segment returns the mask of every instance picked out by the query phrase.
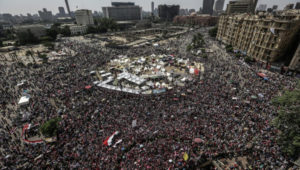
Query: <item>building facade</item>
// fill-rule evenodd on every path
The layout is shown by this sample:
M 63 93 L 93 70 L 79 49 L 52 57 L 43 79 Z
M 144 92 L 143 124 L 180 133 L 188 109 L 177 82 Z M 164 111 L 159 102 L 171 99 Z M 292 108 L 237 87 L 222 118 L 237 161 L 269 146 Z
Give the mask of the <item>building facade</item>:
M 283 11 L 274 15 L 270 13 L 264 13 L 262 12 L 258 15 L 238 14 L 240 15 L 223 15 L 219 18 L 217 38 L 219 40 L 226 44 L 229 44 L 233 46 L 235 50 L 238 50 L 258 60 L 266 62 L 273 62 L 278 60 L 281 55 L 282 50 L 289 42 L 290 37 L 289 36 L 293 33 L 291 28 L 295 26 L 300 25 L 300 15 L 299 11 Z
M 169 21 L 173 21 L 174 17 L 178 15 L 179 15 L 180 7 L 179 5 L 159 5 L 158 8 L 158 14 L 161 19 Z
M 260 4 L 258 8 L 257 7 L 257 11 L 266 11 L 267 9 L 267 4 Z
M 61 17 L 65 17 L 66 15 L 64 7 L 58 7 L 59 13 L 60 18 Z
M 300 42 L 298 46 L 298 47 L 290 63 L 289 68 L 289 69 L 297 71 L 300 71 Z
M 140 6 L 136 6 L 135 4 L 130 2 L 126 3 L 118 2 L 112 2 L 112 7 L 103 7 L 102 10 L 105 18 L 110 18 L 115 20 L 116 21 L 137 21 L 142 19 L 142 9 Z
M 287 4 L 284 9 L 285 10 L 289 10 L 294 8 L 294 4 Z
M 214 0 L 203 0 L 203 8 L 202 12 L 203 14 L 207 14 L 212 15 L 213 14 Z
M 226 13 L 228 14 L 241 13 L 250 13 L 254 14 L 258 0 L 240 0 L 238 1 L 230 1 L 227 5 Z
M 273 5 L 272 10 L 273 8 L 273 11 L 278 9 L 278 5 Z
M 52 19 L 54 19 L 51 11 L 47 11 L 47 9 L 45 8 L 43 8 L 43 11 L 38 11 L 39 15 L 42 20 L 42 21 L 46 22 L 50 22 L 54 20 Z
M 173 21 L 176 24 L 186 25 L 184 24 L 192 25 L 196 25 L 205 27 L 208 26 L 214 26 L 216 25 L 218 21 L 218 17 L 210 16 L 211 15 L 203 16 L 205 15 L 201 15 L 197 16 L 176 16 Z
M 297 2 L 295 6 L 295 9 L 298 9 L 299 11 L 300 7 L 300 2 Z
M 224 7 L 225 0 L 217 0 L 215 4 L 215 11 L 222 11 Z
M 69 26 L 71 34 L 72 35 L 82 35 L 87 33 L 87 26 L 85 25 L 71 25 Z
M 81 9 L 82 10 L 77 10 L 75 11 L 75 15 L 76 21 L 78 25 L 92 25 L 94 24 L 94 20 L 93 17 L 92 12 L 91 10 Z

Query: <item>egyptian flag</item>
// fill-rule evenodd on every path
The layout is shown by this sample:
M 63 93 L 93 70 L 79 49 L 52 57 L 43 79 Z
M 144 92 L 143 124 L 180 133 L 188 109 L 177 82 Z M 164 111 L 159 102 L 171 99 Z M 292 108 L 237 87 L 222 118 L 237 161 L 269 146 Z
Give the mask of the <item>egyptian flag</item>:
M 120 131 L 115 131 L 111 136 L 107 137 L 105 141 L 104 140 L 103 145 L 107 146 L 111 146 L 113 142 L 113 138 L 120 133 L 118 132 Z

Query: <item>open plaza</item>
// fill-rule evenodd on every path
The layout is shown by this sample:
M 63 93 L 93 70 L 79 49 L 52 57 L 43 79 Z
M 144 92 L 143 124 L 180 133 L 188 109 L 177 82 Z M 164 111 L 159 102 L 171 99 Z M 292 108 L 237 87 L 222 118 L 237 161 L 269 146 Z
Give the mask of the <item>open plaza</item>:
M 5 53 L 0 68 L 1 80 L 1 113 L 0 118 L 1 126 L 0 151 L 3 156 L 0 159 L 0 166 L 4 168 L 34 169 L 38 167 L 45 169 L 59 168 L 64 169 L 88 168 L 99 169 L 193 169 L 210 168 L 275 169 L 295 168 L 291 159 L 281 151 L 275 139 L 278 132 L 271 122 L 276 115 L 277 108 L 269 103 L 283 89 L 294 89 L 297 81 L 295 77 L 290 77 L 268 71 L 259 63 L 248 64 L 242 59 L 235 58 L 225 51 L 222 44 L 208 37 L 207 28 L 195 29 L 183 28 L 161 39 L 162 32 L 147 33 L 148 39 L 127 39 L 131 34 L 127 32 L 125 38 L 117 34 L 100 37 L 90 35 L 67 38 L 61 38 L 55 45 L 53 50 L 42 50 L 34 46 L 32 56 L 23 54 L 22 49 L 11 54 Z M 38 133 L 40 125 L 53 118 L 60 118 L 58 135 L 53 138 L 46 138 Z M 186 48 L 193 36 L 203 34 L 205 44 L 202 50 L 187 51 Z M 36 54 L 38 50 L 48 56 L 48 62 L 40 62 Z M 114 47 L 105 45 L 114 42 Z M 131 32 L 133 37 L 138 32 Z

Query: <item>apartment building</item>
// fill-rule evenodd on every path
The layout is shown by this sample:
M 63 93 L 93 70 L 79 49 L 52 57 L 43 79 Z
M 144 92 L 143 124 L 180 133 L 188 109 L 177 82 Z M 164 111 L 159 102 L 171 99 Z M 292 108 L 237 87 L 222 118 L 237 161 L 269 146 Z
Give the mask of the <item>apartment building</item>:
M 77 10 L 75 11 L 75 15 L 76 21 L 78 25 L 94 25 L 94 21 L 93 17 L 92 12 L 91 10 L 83 9 L 79 10 Z
M 287 11 L 279 11 L 275 14 L 264 12 L 262 12 L 257 15 L 244 14 L 228 15 L 223 15 L 219 17 L 219 23 L 218 28 L 217 39 L 221 41 L 226 44 L 231 44 L 235 50 L 238 50 L 259 60 L 267 62 L 273 62 L 278 61 L 281 56 L 282 59 L 282 50 L 290 43 L 299 43 L 299 40 L 293 41 L 291 37 L 297 35 L 296 27 L 300 25 L 300 14 L 299 10 L 289 10 Z M 299 62 L 299 60 L 294 59 L 290 59 L 292 64 L 295 69 L 297 64 L 292 62 Z M 296 53 L 297 46 L 298 45 L 294 44 L 295 49 L 291 49 Z M 298 57 L 295 54 L 294 57 Z

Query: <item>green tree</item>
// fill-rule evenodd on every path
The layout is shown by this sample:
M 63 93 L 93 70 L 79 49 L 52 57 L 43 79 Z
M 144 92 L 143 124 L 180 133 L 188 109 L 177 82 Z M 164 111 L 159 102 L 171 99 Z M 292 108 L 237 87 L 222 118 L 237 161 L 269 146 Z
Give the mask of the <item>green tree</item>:
M 227 45 L 225 48 L 227 52 L 233 52 L 233 48 L 232 45 Z
M 3 40 L 14 40 L 15 38 L 14 34 L 15 34 L 13 30 L 3 30 L 1 31 L 0 32 L 0 36 L 2 39 Z M 0 29 L 1 30 L 1 27 Z
M 44 42 L 43 45 L 50 50 L 53 50 L 54 48 L 54 44 L 51 42 Z
M 4 41 L 0 40 L 0 47 L 3 47 L 3 42 Z
M 42 42 L 46 42 L 53 41 L 53 38 L 49 36 L 42 36 L 42 38 L 41 36 L 39 40 Z
M 109 18 L 101 18 L 96 20 L 97 22 L 96 21 L 97 25 L 97 32 L 100 33 L 104 33 L 108 31 L 108 30 L 115 31 L 118 29 L 118 26 L 114 20 Z
M 71 34 L 70 27 L 68 26 L 64 26 L 63 30 L 62 28 L 61 30 L 61 34 L 67 37 L 70 36 L 71 36 Z
M 209 35 L 214 38 L 216 38 L 218 30 L 218 27 L 215 27 L 209 30 Z
M 245 56 L 245 62 L 248 63 L 254 62 L 254 59 L 251 57 L 247 56 L 246 58 Z
M 87 31 L 88 34 L 93 34 L 98 32 L 96 27 L 94 26 L 90 26 L 92 25 L 88 26 Z
M 44 123 L 40 128 L 40 132 L 46 137 L 52 137 L 57 135 L 57 133 L 59 126 L 59 121 L 61 121 L 61 118 L 54 118 L 52 119 L 51 119 Z
M 280 130 L 280 134 L 278 140 L 278 142 L 281 146 L 283 151 L 290 155 L 291 156 L 295 156 L 293 157 L 298 158 L 300 155 L 300 80 L 297 87 L 292 91 L 285 91 L 283 95 L 275 98 L 271 101 L 274 105 L 279 107 L 278 114 L 278 115 L 274 120 L 273 122 L 276 127 Z
M 59 32 L 59 29 L 55 28 L 51 28 L 47 30 L 47 36 L 51 37 L 52 40 L 56 40 L 57 36 Z
M 39 43 L 39 39 L 32 33 L 30 29 L 27 29 L 27 31 L 24 31 L 17 33 L 17 38 L 20 45 L 33 44 Z
M 190 44 L 188 45 L 187 46 L 186 51 L 191 51 L 192 49 L 192 45 Z
M 59 23 L 55 23 L 50 27 L 52 28 L 48 29 L 46 33 L 47 35 L 48 36 L 52 38 L 52 40 L 56 40 L 57 36 L 57 35 L 61 33 L 61 29 L 60 28 L 61 24 Z

